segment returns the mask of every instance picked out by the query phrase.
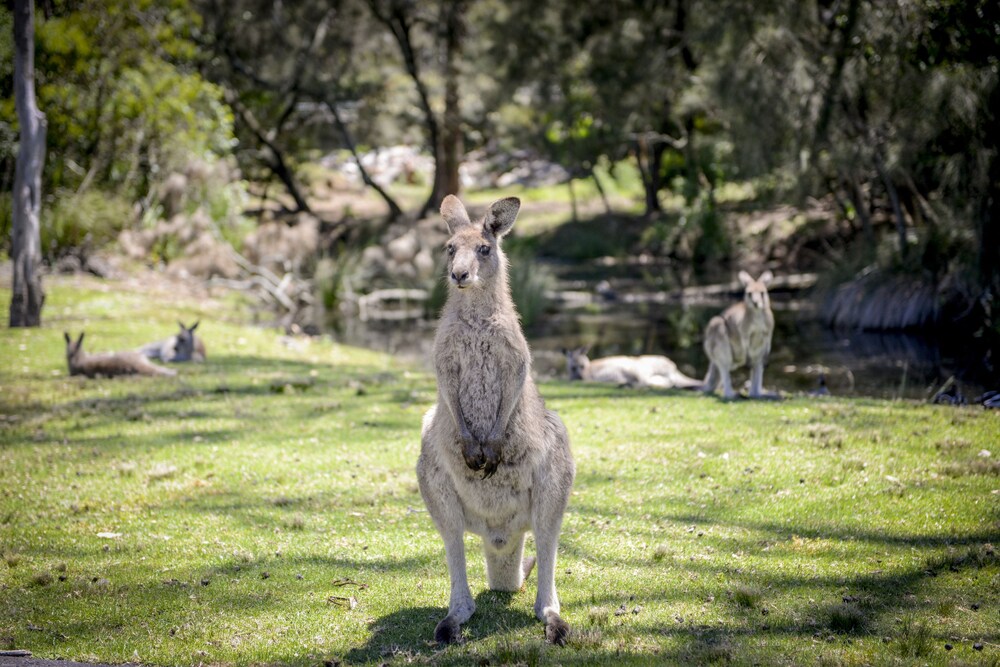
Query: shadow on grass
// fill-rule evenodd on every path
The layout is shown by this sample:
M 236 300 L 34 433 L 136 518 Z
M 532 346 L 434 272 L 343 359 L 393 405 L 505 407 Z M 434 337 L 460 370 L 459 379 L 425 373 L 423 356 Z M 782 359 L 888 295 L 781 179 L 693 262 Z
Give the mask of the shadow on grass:
M 440 653 L 433 661 L 438 664 L 449 664 L 449 653 L 453 652 L 458 663 L 468 663 L 470 657 L 467 650 L 469 645 L 496 636 L 537 624 L 539 638 L 544 636 L 543 625 L 535 619 L 532 609 L 532 599 L 524 590 L 516 593 L 485 590 L 475 597 L 477 611 L 463 627 L 463 647 L 459 648 L 460 654 L 436 645 L 433 641 L 435 626 L 447 613 L 447 608 L 427 607 L 405 608 L 376 619 L 370 626 L 372 633 L 365 645 L 351 650 L 344 657 L 348 663 L 365 663 L 398 655 L 413 657 L 417 654 Z

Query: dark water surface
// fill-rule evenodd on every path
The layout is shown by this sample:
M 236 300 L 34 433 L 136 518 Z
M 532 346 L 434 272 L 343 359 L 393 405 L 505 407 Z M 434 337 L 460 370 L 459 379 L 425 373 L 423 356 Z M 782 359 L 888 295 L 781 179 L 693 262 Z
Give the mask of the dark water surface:
M 764 372 L 765 389 L 796 393 L 817 389 L 821 373 L 832 395 L 861 397 L 927 399 L 953 375 L 960 391 L 971 400 L 987 389 L 1000 389 L 999 359 L 976 339 L 942 334 L 836 332 L 819 323 L 809 301 L 800 294 L 771 293 L 776 322 L 771 355 Z M 684 373 L 701 380 L 708 368 L 701 335 L 709 319 L 738 297 L 726 296 L 693 304 L 648 301 L 637 303 L 596 299 L 587 305 L 566 305 L 551 310 L 525 331 L 532 349 L 536 374 L 541 377 L 565 377 L 565 363 L 561 349 L 589 345 L 591 358 L 614 355 L 664 354 L 674 360 Z M 347 342 L 414 359 L 430 368 L 435 322 L 426 320 L 398 322 L 363 322 L 349 321 L 338 338 Z M 739 388 L 750 375 L 745 367 L 734 372 L 733 385 Z

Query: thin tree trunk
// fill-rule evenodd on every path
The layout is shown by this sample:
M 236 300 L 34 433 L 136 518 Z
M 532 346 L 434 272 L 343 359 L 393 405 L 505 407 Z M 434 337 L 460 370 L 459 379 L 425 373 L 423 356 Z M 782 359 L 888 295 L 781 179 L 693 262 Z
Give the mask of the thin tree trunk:
M 41 325 L 41 312 L 45 298 L 41 280 L 40 224 L 41 178 L 45 155 L 47 125 L 45 116 L 36 106 L 34 79 L 34 0 L 15 0 L 14 16 L 15 66 L 14 82 L 16 106 L 20 129 L 20 145 L 16 163 L 13 196 L 13 220 L 11 254 L 13 269 L 10 327 L 35 327 Z
M 994 81 L 986 108 L 989 115 L 983 129 L 985 137 L 988 137 L 993 149 L 986 190 L 981 200 L 979 219 L 979 274 L 981 286 L 992 291 L 995 302 L 1000 298 L 1000 244 L 1000 154 L 1000 81 Z
M 900 249 L 900 255 L 905 258 L 907 254 L 906 221 L 902 211 L 899 198 L 898 193 L 889 175 L 886 170 L 880 155 L 876 152 L 874 160 L 877 171 L 887 191 L 896 221 L 897 232 Z
M 867 247 L 874 250 L 875 238 L 868 204 L 865 199 L 863 191 L 855 173 L 851 172 L 849 175 L 849 188 L 850 196 L 857 214 L 861 221 L 864 236 Z
M 570 177 L 567 183 L 569 191 L 571 207 L 571 218 L 573 222 L 578 222 L 578 215 L 577 202 L 573 182 L 573 177 Z
M 462 141 L 460 100 L 458 86 L 458 62 L 461 56 L 464 33 L 464 0 L 453 0 L 445 15 L 445 106 L 441 138 L 442 144 L 439 151 L 440 161 L 436 166 L 434 188 L 421 217 L 429 210 L 436 210 L 446 195 L 450 194 L 458 195 L 460 188 L 459 169 L 462 151 Z
M 593 167 L 588 168 L 589 175 L 594 182 L 598 191 L 604 206 L 606 214 L 610 216 L 613 213 L 606 193 Z
M 237 113 L 242 121 L 258 140 L 262 144 L 269 150 L 271 159 L 265 162 L 275 176 L 284 184 L 286 189 L 293 199 L 299 212 L 311 213 L 311 209 L 303 196 L 292 171 L 285 160 L 283 151 L 260 125 L 250 110 L 241 103 L 234 92 L 227 90 L 225 96 L 228 103 Z M 287 110 L 286 113 L 279 122 L 279 128 L 288 114 Z
M 844 69 L 852 48 L 853 33 L 858 21 L 858 17 L 860 10 L 860 0 L 850 0 L 845 20 L 841 29 L 841 36 L 828 83 L 821 104 L 810 150 L 810 167 L 812 158 L 826 143 L 828 130 L 834 106 L 839 95 Z
M 362 179 L 365 184 L 375 190 L 378 195 L 385 201 L 389 208 L 389 219 L 394 220 L 402 214 L 402 210 L 392 197 L 377 183 L 372 179 L 363 165 L 350 132 L 340 115 L 335 104 L 324 98 L 324 102 L 334 118 L 334 122 L 338 129 L 358 168 Z
M 640 135 L 637 139 L 636 156 L 641 179 L 643 184 L 645 197 L 645 216 L 650 217 L 661 212 L 658 194 L 660 183 L 659 172 L 663 151 L 658 151 L 655 146 L 651 147 L 646 137 Z

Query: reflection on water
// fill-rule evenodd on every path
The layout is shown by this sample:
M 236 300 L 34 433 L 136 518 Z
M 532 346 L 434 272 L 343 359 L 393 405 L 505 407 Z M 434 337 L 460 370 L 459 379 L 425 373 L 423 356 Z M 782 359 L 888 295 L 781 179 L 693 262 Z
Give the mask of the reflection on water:
M 1000 374 L 992 364 L 991 353 L 973 340 L 894 333 L 835 332 L 818 323 L 806 303 L 772 295 L 776 324 L 772 353 L 765 371 L 765 388 L 793 393 L 814 390 L 822 373 L 832 395 L 926 399 L 951 376 L 955 376 L 963 393 L 971 399 L 986 389 L 1000 389 Z M 727 302 L 696 306 L 671 303 L 622 304 L 614 302 L 562 310 L 546 315 L 539 324 L 526 331 L 533 353 L 535 373 L 542 377 L 565 377 L 565 363 L 561 349 L 589 345 L 591 358 L 613 355 L 663 354 L 671 357 L 685 374 L 700 378 L 707 372 L 707 361 L 702 348 L 702 333 L 709 318 L 720 312 Z M 362 322 L 354 320 L 346 325 L 341 338 L 347 342 L 410 358 L 430 368 L 435 322 Z M 734 385 L 738 386 L 750 376 L 746 368 L 734 371 Z

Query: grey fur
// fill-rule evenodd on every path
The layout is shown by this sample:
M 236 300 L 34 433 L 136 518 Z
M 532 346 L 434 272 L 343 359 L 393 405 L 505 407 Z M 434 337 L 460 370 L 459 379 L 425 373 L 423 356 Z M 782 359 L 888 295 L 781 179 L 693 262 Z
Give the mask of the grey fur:
M 546 639 L 564 645 L 570 628 L 561 618 L 554 577 L 558 537 L 575 473 L 566 429 L 556 413 L 546 409 L 530 374 L 531 357 L 510 293 L 506 258 L 500 247 L 500 238 L 512 228 L 520 204 L 515 197 L 494 202 L 482 222 L 473 224 L 460 200 L 448 195 L 440 210 L 452 234 L 447 244 L 450 291 L 435 338 L 434 359 L 438 385 L 438 402 L 424 416 L 417 474 L 422 497 L 444 542 L 451 587 L 449 612 L 435 629 L 435 639 L 443 644 L 460 639 L 460 625 L 471 617 L 476 608 L 468 584 L 463 536 L 466 531 L 482 536 L 489 585 L 492 590 L 518 591 L 533 564 L 522 556 L 526 532 L 533 531 L 537 549 L 538 588 L 534 606 L 535 615 L 546 623 Z
M 148 358 L 160 360 L 169 363 L 175 363 L 192 361 L 203 362 L 206 358 L 205 346 L 202 339 L 194 334 L 195 329 L 199 326 L 200 321 L 196 321 L 191 327 L 186 327 L 182 322 L 178 322 L 180 329 L 179 333 L 164 340 L 148 344 L 138 349 L 138 352 Z
M 671 359 L 661 355 L 615 356 L 589 360 L 586 346 L 569 350 L 562 350 L 567 360 L 568 379 L 610 383 L 621 386 L 666 389 L 674 388 L 687 389 L 700 389 L 703 383 L 682 373 Z
M 751 368 L 750 398 L 758 398 L 764 396 L 762 385 L 764 364 L 770 352 L 775 320 L 770 305 L 767 285 L 773 277 L 770 271 L 765 271 L 756 281 L 745 271 L 740 271 L 739 278 L 745 287 L 744 300 L 729 307 L 719 316 L 713 317 L 707 325 L 704 346 L 710 364 L 703 388 L 706 393 L 713 393 L 721 380 L 725 399 L 735 398 L 731 380 L 731 370 L 747 363 Z
M 110 377 L 125 375 L 172 376 L 176 375 L 176 371 L 158 366 L 149 361 L 144 355 L 134 351 L 127 351 L 90 355 L 84 352 L 82 346 L 84 335 L 82 332 L 74 343 L 67 331 L 63 333 L 66 344 L 66 354 L 70 375 L 84 375 L 90 378 L 101 376 Z

